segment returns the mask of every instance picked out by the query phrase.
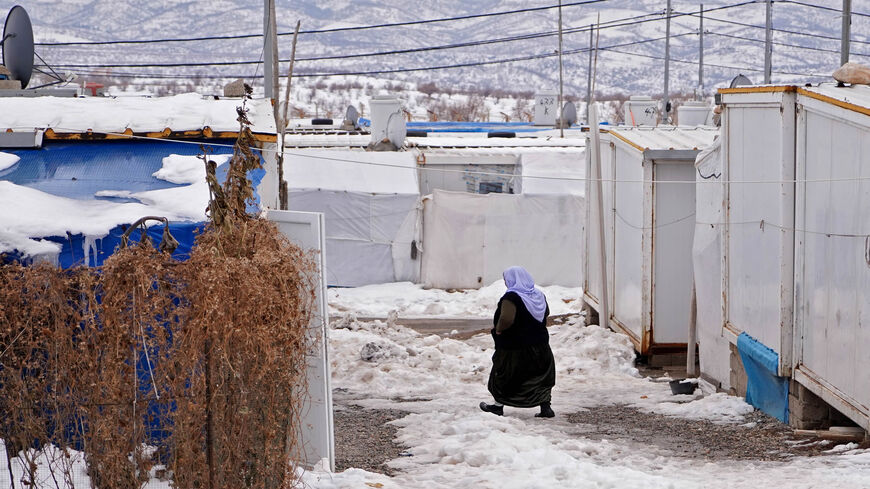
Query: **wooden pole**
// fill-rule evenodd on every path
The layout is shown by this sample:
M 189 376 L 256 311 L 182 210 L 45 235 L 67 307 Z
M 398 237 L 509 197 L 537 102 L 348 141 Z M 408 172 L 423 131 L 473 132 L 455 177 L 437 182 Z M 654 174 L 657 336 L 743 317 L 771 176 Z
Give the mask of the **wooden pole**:
M 558 17 L 559 23 L 558 27 L 559 71 L 559 94 L 557 120 L 559 122 L 560 132 L 560 137 L 564 139 L 564 128 L 565 122 L 563 118 L 563 69 L 562 52 L 563 48 L 562 25 L 562 2 L 559 0 Z
M 770 84 L 772 77 L 772 0 L 767 0 L 766 5 L 766 18 L 765 41 L 764 73 L 764 84 Z
M 295 58 L 299 30 L 301 25 L 301 21 L 297 21 L 292 42 L 291 54 L 284 99 L 280 117 L 278 115 L 278 106 L 275 107 L 276 123 L 278 123 L 278 140 L 279 152 L 277 156 L 279 195 L 279 208 L 286 211 L 289 207 L 288 196 L 288 186 L 284 178 L 283 164 L 284 160 L 284 140 L 288 118 L 288 109 Z M 280 118 L 280 124 L 276 121 Z
M 667 124 L 669 120 L 670 107 L 669 98 L 669 79 L 670 47 L 670 39 L 671 7 L 671 0 L 667 0 L 666 17 L 666 26 L 664 72 L 664 89 L 662 113 L 663 115 L 661 123 L 663 124 Z

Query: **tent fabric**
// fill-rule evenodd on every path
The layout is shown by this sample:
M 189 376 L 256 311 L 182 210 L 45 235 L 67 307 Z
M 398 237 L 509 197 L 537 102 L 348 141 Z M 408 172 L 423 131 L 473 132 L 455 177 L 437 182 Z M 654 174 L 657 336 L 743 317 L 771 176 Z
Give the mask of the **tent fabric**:
M 424 200 L 422 280 L 426 286 L 438 288 L 477 288 L 500 279 L 505 268 L 519 264 L 529 271 L 539 285 L 579 286 L 582 282 L 580 244 L 584 200 L 578 196 L 558 195 L 474 194 L 436 190 Z
M 729 340 L 722 335 L 723 320 L 721 302 L 721 244 L 720 227 L 712 224 L 722 222 L 721 213 L 723 193 L 721 151 L 721 143 L 717 136 L 712 144 L 697 155 L 695 164 L 697 185 L 696 198 L 696 223 L 693 241 L 693 266 L 697 303 L 697 336 L 699 344 L 699 358 L 701 371 L 707 378 L 717 381 L 722 389 L 730 389 L 730 353 Z
M 789 385 L 788 378 L 777 376 L 779 359 L 777 353 L 744 332 L 739 335 L 737 341 L 737 348 L 747 376 L 747 384 L 746 401 L 769 415 L 778 419 L 784 423 L 788 423 L 788 395 Z
M 27 188 L 47 198 L 58 197 L 80 201 L 101 201 L 110 206 L 135 200 L 124 195 L 184 187 L 153 176 L 163 165 L 164 159 L 172 155 L 195 156 L 201 152 L 199 146 L 166 141 L 89 141 L 79 142 L 50 143 L 40 149 L 6 150 L 21 159 L 0 174 L 0 178 L 14 188 Z M 39 260 L 52 260 L 65 269 L 75 265 L 99 266 L 119 246 L 121 236 L 130 223 L 118 225 L 107 224 L 105 228 L 91 235 L 78 233 L 59 236 L 52 232 L 28 231 L 29 238 L 44 238 L 46 243 L 57 243 L 60 251 L 54 259 L 49 255 L 39 256 Z M 196 221 L 170 221 L 170 231 L 179 242 L 179 247 L 173 255 L 179 259 L 186 259 L 193 245 L 196 232 L 205 225 L 201 219 Z M 155 244 L 161 241 L 164 225 L 154 226 L 150 221 L 148 232 Z M 32 258 L 18 250 L 13 250 L 7 255 L 8 259 L 28 262 Z M 263 169 L 248 173 L 255 187 L 265 175 Z M 218 167 L 217 174 L 219 180 L 225 180 L 228 167 L 226 163 Z M 249 204 L 248 212 L 257 212 L 259 200 L 255 193 L 254 202 Z M 119 197 L 97 198 L 97 194 L 119 195 Z M 135 242 L 139 240 L 139 230 L 130 235 Z M 203 216 L 207 201 L 202 201 Z M 0 232 L 3 223 L 0 218 Z
M 370 284 L 403 281 L 417 282 L 419 278 L 419 258 L 412 256 L 411 249 L 419 242 L 416 235 L 418 231 L 418 196 L 414 194 L 377 194 L 320 190 L 304 190 L 289 192 L 288 205 L 292 211 L 324 212 L 326 227 L 326 283 L 331 286 L 358 286 Z
M 418 282 L 420 268 L 418 255 L 410 252 L 419 242 L 419 189 L 417 179 L 416 160 L 413 154 L 405 152 L 367 152 L 324 150 L 296 150 L 285 154 L 286 180 L 289 187 L 288 208 L 295 211 L 322 212 L 325 216 L 327 284 L 331 286 L 354 286 L 402 281 Z
M 522 182 L 522 193 L 529 195 L 572 195 L 583 196 L 585 192 L 585 155 L 581 152 L 560 152 L 542 151 L 525 153 L 521 154 Z

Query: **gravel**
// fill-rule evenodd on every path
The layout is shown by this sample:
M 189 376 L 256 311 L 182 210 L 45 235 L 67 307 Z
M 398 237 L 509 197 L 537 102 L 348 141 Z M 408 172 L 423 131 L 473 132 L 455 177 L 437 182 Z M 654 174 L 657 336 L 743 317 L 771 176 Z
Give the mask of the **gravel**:
M 336 471 L 340 472 L 352 467 L 359 468 L 372 472 L 392 475 L 396 472 L 385 463 L 400 456 L 405 448 L 393 442 L 398 428 L 388 424 L 390 421 L 404 417 L 409 413 L 397 410 L 366 409 L 354 404 L 354 398 L 336 390 L 333 394 L 334 409 L 335 447 L 336 456 L 335 465 Z
M 566 415 L 569 422 L 581 425 L 584 436 L 593 439 L 619 440 L 634 444 L 654 447 L 678 457 L 713 461 L 735 460 L 783 461 L 795 456 L 813 456 L 831 448 L 832 444 L 793 437 L 791 428 L 759 411 L 746 415 L 744 424 L 716 424 L 708 421 L 683 419 L 656 414 L 644 413 L 634 408 L 620 405 L 594 407 L 586 411 Z

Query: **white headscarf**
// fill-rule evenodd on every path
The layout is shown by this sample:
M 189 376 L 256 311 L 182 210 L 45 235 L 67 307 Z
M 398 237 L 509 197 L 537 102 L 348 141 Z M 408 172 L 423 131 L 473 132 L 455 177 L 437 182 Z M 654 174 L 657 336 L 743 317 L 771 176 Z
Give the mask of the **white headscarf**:
M 503 272 L 503 277 L 508 292 L 513 292 L 519 295 L 529 313 L 538 321 L 543 321 L 547 306 L 546 298 L 542 292 L 535 287 L 534 281 L 529 272 L 519 266 L 511 266 Z

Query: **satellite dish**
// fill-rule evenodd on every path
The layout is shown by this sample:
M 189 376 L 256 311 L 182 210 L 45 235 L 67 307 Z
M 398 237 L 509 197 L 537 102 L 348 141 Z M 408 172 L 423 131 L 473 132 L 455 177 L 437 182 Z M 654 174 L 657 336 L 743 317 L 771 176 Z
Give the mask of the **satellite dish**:
M 394 112 L 389 116 L 386 133 L 389 140 L 396 148 L 401 148 L 404 142 L 407 132 L 404 117 L 401 112 Z
M 359 118 L 359 113 L 353 105 L 349 105 L 346 110 L 345 121 L 352 123 L 354 125 L 356 125 Z
M 32 26 L 29 16 L 23 7 L 16 5 L 10 10 L 5 22 L 3 34 L 3 63 L 10 72 L 12 77 L 20 81 L 22 89 L 26 87 L 30 80 L 33 71 L 34 43 Z
M 564 104 L 561 115 L 561 119 L 564 123 L 564 127 L 568 127 L 574 124 L 577 120 L 577 113 L 575 104 L 569 101 Z
M 749 86 L 753 85 L 752 81 L 748 78 L 742 74 L 738 74 L 731 82 L 729 88 L 733 88 L 741 86 Z

